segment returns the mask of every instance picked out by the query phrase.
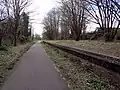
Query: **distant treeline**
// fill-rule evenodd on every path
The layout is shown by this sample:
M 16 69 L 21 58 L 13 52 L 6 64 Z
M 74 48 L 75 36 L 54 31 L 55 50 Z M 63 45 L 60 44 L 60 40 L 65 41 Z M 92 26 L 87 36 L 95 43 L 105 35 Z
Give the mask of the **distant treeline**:
M 117 39 L 119 39 L 119 34 L 118 36 L 120 25 L 120 9 L 119 0 L 118 1 L 116 0 L 61 0 L 59 3 L 58 7 L 54 8 L 48 12 L 47 16 L 44 18 L 43 22 L 44 28 L 43 35 L 43 39 L 54 40 L 61 39 L 59 40 L 68 39 L 73 39 L 77 41 L 81 40 L 82 39 L 99 39 L 101 38 L 105 40 L 106 41 L 112 41 L 116 38 Z M 99 28 L 95 28 L 97 29 L 93 32 L 88 31 L 90 32 L 89 33 L 86 31 L 87 27 L 91 22 L 96 24 L 99 25 Z
M 29 13 L 27 13 L 26 14 L 25 9 L 29 4 L 29 0 L 0 0 L 0 46 L 4 44 L 4 43 L 7 44 L 16 46 L 18 42 L 19 43 L 23 43 L 27 41 L 28 41 L 31 36 L 32 25 L 30 25 L 29 21 L 30 21 L 29 17 Z

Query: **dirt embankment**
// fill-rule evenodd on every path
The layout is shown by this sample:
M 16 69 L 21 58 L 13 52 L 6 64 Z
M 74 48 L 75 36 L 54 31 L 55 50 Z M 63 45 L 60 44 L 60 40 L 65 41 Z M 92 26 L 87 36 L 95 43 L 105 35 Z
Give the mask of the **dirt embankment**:
M 54 62 L 60 71 L 60 72 L 67 81 L 69 85 L 70 88 L 74 90 L 118 90 L 120 89 L 119 85 L 116 85 L 116 84 L 109 81 L 109 78 L 105 77 L 105 75 L 102 75 L 102 71 L 100 75 L 99 71 L 103 70 L 103 74 L 104 72 L 106 73 L 104 69 L 105 68 L 102 68 L 98 66 L 88 62 L 84 60 L 72 55 L 55 48 L 52 47 L 48 45 L 44 45 L 43 43 L 43 45 L 47 53 L 54 61 Z
M 60 40 L 56 41 L 47 41 L 49 42 L 58 44 L 63 45 L 64 45 L 77 48 L 78 49 L 82 49 L 94 52 L 107 55 L 112 56 L 119 57 L 120 59 L 120 42 L 108 42 L 100 41 L 96 41 L 92 40 L 94 41 L 90 40 L 92 41 L 86 40 L 82 40 L 77 42 L 73 40 Z

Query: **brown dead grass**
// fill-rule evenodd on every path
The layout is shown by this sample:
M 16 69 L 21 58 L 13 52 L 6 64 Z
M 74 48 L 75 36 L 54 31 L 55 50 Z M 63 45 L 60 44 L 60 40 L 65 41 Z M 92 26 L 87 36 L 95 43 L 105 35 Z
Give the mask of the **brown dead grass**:
M 82 49 L 94 52 L 107 55 L 112 56 L 119 57 L 120 59 L 120 42 L 106 42 L 106 43 L 102 41 L 96 41 L 82 40 L 77 42 L 72 40 L 59 40 L 57 41 L 47 41 L 49 42 L 59 44 L 68 46 L 78 48 L 78 49 Z

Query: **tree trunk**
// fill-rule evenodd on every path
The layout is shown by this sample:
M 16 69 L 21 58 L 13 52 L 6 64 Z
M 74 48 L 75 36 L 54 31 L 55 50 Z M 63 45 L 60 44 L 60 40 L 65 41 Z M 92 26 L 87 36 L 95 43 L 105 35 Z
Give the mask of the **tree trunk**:
M 2 37 L 0 37 L 0 47 L 2 44 Z
M 109 34 L 105 34 L 105 42 L 110 42 L 114 40 L 114 36 L 112 36 Z
M 19 24 L 19 16 L 17 16 L 15 22 L 14 35 L 13 34 L 14 38 L 14 46 L 17 46 L 17 34 L 18 36 L 17 32 Z
M 80 40 L 80 37 L 78 35 L 75 40 L 78 41 Z
M 110 32 L 106 34 L 105 35 L 105 41 L 108 42 L 114 41 L 114 39 L 117 33 L 118 29 L 117 28 L 114 32 Z
M 17 39 L 15 34 L 14 37 L 14 46 L 17 46 Z

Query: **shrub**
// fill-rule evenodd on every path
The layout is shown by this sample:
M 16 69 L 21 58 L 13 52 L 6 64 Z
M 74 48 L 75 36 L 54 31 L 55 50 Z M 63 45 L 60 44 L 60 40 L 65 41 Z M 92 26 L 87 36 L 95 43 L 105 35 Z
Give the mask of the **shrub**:
M 26 39 L 24 35 L 21 35 L 19 38 L 20 43 L 25 43 Z
M 7 46 L 0 46 L 0 51 L 8 51 L 8 50 Z

